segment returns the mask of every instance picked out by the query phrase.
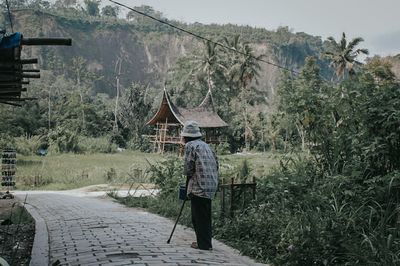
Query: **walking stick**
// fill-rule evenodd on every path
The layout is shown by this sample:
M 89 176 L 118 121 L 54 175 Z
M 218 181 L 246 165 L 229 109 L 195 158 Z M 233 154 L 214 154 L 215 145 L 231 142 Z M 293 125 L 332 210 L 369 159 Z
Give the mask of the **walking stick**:
M 169 244 L 173 235 L 174 232 L 177 224 L 179 220 L 183 210 L 185 203 L 187 199 L 185 198 L 183 202 L 179 213 L 174 226 L 170 235 L 169 239 L 167 240 L 167 244 Z

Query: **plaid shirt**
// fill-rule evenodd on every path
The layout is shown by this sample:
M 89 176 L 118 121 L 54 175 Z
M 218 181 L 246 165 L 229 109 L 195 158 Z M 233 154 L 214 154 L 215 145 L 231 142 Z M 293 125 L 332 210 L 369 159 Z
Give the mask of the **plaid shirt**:
M 185 148 L 184 173 L 188 179 L 188 184 L 187 195 L 192 194 L 200 197 L 212 199 L 215 195 L 217 189 L 218 181 L 218 172 L 219 168 L 218 164 L 218 160 L 214 152 L 210 148 L 208 144 L 199 139 L 197 139 L 186 143 Z

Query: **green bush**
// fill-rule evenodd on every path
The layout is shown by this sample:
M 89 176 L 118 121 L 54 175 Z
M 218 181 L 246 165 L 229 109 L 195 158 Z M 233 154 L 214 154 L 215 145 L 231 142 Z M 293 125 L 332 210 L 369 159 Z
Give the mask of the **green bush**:
M 113 132 L 111 135 L 111 142 L 119 147 L 124 148 L 126 147 L 126 141 L 123 136 L 119 133 L 117 133 Z
M 182 201 L 178 199 L 179 187 L 180 184 L 184 184 L 186 180 L 183 174 L 183 163 L 182 159 L 176 156 L 170 156 L 159 162 L 151 164 L 149 162 L 149 168 L 146 170 L 151 182 L 157 185 L 161 192 L 155 197 L 151 196 L 138 198 L 131 196 L 122 198 L 111 195 L 122 203 L 128 206 L 146 208 L 155 213 L 168 217 L 175 218 L 178 214 Z M 189 208 L 185 208 L 181 217 L 180 222 L 188 226 L 191 226 L 190 212 Z
M 237 171 L 237 176 L 241 183 L 246 183 L 246 182 L 250 175 L 252 170 L 250 164 L 247 159 L 244 159 L 240 164 Z
M 106 178 L 107 182 L 111 182 L 116 179 L 117 179 L 117 174 L 114 168 L 109 168 L 111 169 L 107 171 L 106 174 Z
M 312 164 L 305 160 L 291 163 L 261 180 L 258 185 L 257 200 L 243 212 L 215 228 L 216 235 L 248 255 L 265 262 L 271 262 L 275 265 L 399 265 L 400 232 L 398 200 L 400 195 L 400 174 L 396 172 L 389 175 L 366 180 L 354 177 L 338 176 L 323 178 L 314 174 L 315 170 Z
M 175 193 L 177 196 L 179 184 L 187 181 L 183 175 L 183 162 L 181 158 L 175 156 L 171 156 L 161 161 L 150 165 L 148 172 L 150 177 L 150 181 L 157 185 L 161 190 L 160 196 L 168 195 L 171 193 Z
M 59 153 L 70 152 L 77 153 L 81 152 L 80 148 L 79 147 L 79 137 L 77 132 L 69 130 L 70 129 L 59 127 L 56 128 L 56 129 L 49 132 L 49 152 L 52 153 Z
M 3 211 L 0 215 L 0 220 L 4 220 L 9 219 L 11 220 L 11 224 L 29 224 L 34 223 L 33 219 L 23 206 L 19 205 L 13 205 L 12 209 L 8 211 Z
M 143 152 L 151 152 L 153 149 L 153 145 L 147 137 L 143 137 L 136 139 L 137 138 L 133 138 L 126 143 L 126 148 L 132 150 L 139 150 Z
M 13 147 L 11 148 L 15 147 L 15 139 L 9 135 L 7 134 L 2 133 L 1 135 L 0 133 L 0 149 L 3 149 Z
M 115 153 L 117 149 L 117 145 L 111 142 L 109 137 L 102 137 L 94 138 L 83 136 L 79 136 L 78 144 L 80 152 L 81 151 L 87 153 Z
M 36 135 L 37 136 L 26 137 L 28 136 L 22 137 L 15 137 L 14 140 L 15 145 L 14 146 L 17 152 L 18 153 L 24 155 L 33 155 L 37 153 L 40 147 L 41 148 L 45 143 L 45 141 L 43 137 Z
M 222 143 L 221 143 L 217 145 L 215 145 L 215 150 L 218 156 L 219 155 L 226 155 L 230 154 L 230 146 L 228 142 L 224 142 Z

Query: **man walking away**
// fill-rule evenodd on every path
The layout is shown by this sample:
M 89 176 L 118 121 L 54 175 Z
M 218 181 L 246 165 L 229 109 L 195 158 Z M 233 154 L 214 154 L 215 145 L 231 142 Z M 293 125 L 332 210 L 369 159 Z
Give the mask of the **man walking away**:
M 185 146 L 184 173 L 187 177 L 186 184 L 188 197 L 191 201 L 191 209 L 192 221 L 197 241 L 192 243 L 191 247 L 204 250 L 212 250 L 211 202 L 215 195 L 218 184 L 218 161 L 216 156 L 207 143 L 201 140 L 202 135 L 198 125 L 195 121 L 187 121 L 180 136 L 184 136 Z

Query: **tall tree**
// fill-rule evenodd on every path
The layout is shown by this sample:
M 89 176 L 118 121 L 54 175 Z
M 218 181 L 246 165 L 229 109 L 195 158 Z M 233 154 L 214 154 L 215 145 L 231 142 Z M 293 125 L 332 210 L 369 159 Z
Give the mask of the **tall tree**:
M 336 75 L 339 79 L 344 77 L 347 72 L 351 76 L 355 74 L 355 67 L 363 64 L 361 62 L 357 61 L 357 57 L 362 54 L 366 55 L 370 54 L 369 53 L 368 49 L 360 48 L 355 48 L 363 41 L 363 38 L 359 37 L 354 38 L 351 42 L 347 42 L 345 33 L 343 31 L 341 41 L 337 42 L 333 37 L 328 37 L 328 43 L 330 50 L 324 54 L 325 58 L 331 61 L 331 66 L 335 68 Z
M 168 78 L 166 84 L 169 88 L 172 88 L 179 92 L 176 98 L 176 103 L 184 106 L 189 101 L 185 100 L 190 96 L 191 102 L 196 103 L 204 98 L 205 94 L 204 89 L 212 91 L 213 98 L 218 104 L 228 103 L 225 99 L 230 97 L 222 89 L 225 85 L 223 80 L 225 79 L 224 74 L 226 70 L 225 64 L 223 60 L 223 53 L 214 42 L 204 42 L 202 49 L 198 49 L 193 53 L 187 56 L 179 58 L 176 63 L 175 66 L 169 69 Z
M 98 16 L 100 12 L 99 8 L 101 0 L 84 0 L 85 8 L 86 11 L 88 15 L 93 16 Z
M 93 82 L 95 78 L 94 74 L 88 70 L 86 64 L 86 60 L 81 57 L 77 57 L 72 59 L 72 67 L 71 67 L 75 81 L 75 83 L 77 90 L 79 94 L 81 104 L 82 124 L 82 130 L 86 129 L 85 128 L 85 121 L 86 123 L 85 114 L 85 97 L 87 94 L 90 87 L 88 86 L 89 82 Z
M 10 8 L 23 8 L 27 6 L 28 5 L 28 1 L 26 0 L 15 0 L 13 1 L 8 1 L 10 6 Z M 4 0 L 2 1 L 2 3 L 4 7 L 6 5 L 6 1 Z
M 31 2 L 30 0 L 29 6 L 30 8 L 41 9 L 49 9 L 51 5 L 49 1 L 41 0 L 32 0 Z
M 293 79 L 292 77 L 288 75 L 283 79 L 279 89 L 280 102 L 279 109 L 284 112 L 291 123 L 290 124 L 294 125 L 301 141 L 301 146 L 303 151 L 306 150 L 306 141 L 309 140 L 311 142 L 309 135 L 310 128 L 315 127 L 319 113 L 322 113 L 323 109 L 321 105 L 320 97 L 323 97 L 321 92 L 323 85 L 320 75 L 320 70 L 316 62 L 315 58 L 310 57 L 306 59 L 306 63 L 298 76 Z
M 212 91 L 214 83 L 212 76 L 219 70 L 226 68 L 221 61 L 221 54 L 218 50 L 217 44 L 209 41 L 205 43 L 205 48 L 200 55 L 195 57 L 194 61 L 197 66 L 195 67 L 194 71 L 201 75 L 201 74 L 205 74 L 207 81 L 208 90 Z
M 250 141 L 253 135 L 251 127 L 249 124 L 249 120 L 248 105 L 250 100 L 252 87 L 251 86 L 252 82 L 258 83 L 258 78 L 260 74 L 261 67 L 259 61 L 264 55 L 256 56 L 254 51 L 250 45 L 247 42 L 241 43 L 239 34 L 231 40 L 225 38 L 225 43 L 230 47 L 240 52 L 231 57 L 231 64 L 229 70 L 229 75 L 234 85 L 240 89 L 239 96 L 241 103 L 241 107 L 243 114 L 243 123 L 245 144 L 246 150 L 250 150 Z
M 116 6 L 106 5 L 108 6 L 103 7 L 101 13 L 104 16 L 113 17 L 117 17 L 119 13 L 119 8 Z
M 136 147 L 137 148 L 141 148 L 144 140 L 142 136 L 146 131 L 146 127 L 143 126 L 148 118 L 151 109 L 151 105 L 146 99 L 146 95 L 148 88 L 140 84 L 134 83 L 124 92 L 124 96 L 121 100 L 121 107 L 119 113 L 119 119 L 128 139 L 132 140 Z
M 163 17 L 163 15 L 161 12 L 154 10 L 154 8 L 150 6 L 144 5 L 142 5 L 138 7 L 135 7 L 135 9 L 141 12 L 151 16 L 159 19 Z M 133 11 L 129 11 L 126 16 L 126 19 L 130 21 L 138 22 L 139 23 L 147 23 L 152 22 L 149 18 L 143 17 L 144 16 Z
M 57 8 L 71 8 L 71 7 L 76 5 L 77 4 L 77 0 L 57 0 L 54 5 Z
M 120 80 L 122 63 L 122 59 L 120 58 L 118 58 L 115 65 L 116 85 L 116 96 L 115 103 L 114 116 L 114 120 L 113 131 L 118 132 L 118 114 L 119 110 L 118 109 L 119 105 L 120 87 Z

